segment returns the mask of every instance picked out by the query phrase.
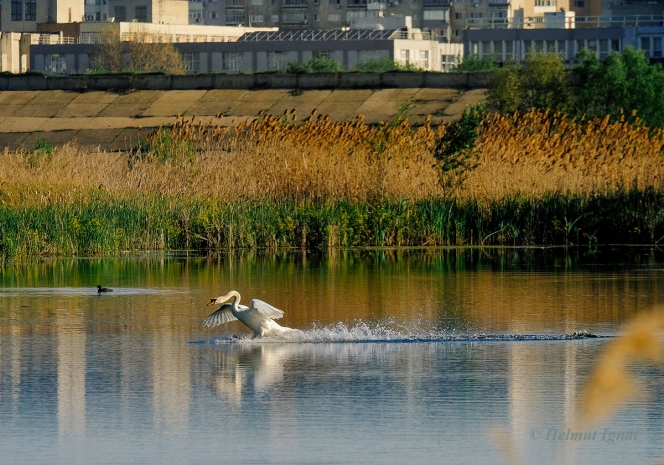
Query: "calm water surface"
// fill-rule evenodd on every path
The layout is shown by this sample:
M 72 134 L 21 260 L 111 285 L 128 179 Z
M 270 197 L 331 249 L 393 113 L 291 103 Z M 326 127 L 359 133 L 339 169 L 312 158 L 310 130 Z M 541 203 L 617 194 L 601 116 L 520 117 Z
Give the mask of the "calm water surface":
M 368 250 L 316 255 L 293 251 L 275 254 L 255 253 L 201 257 L 153 256 L 110 259 L 49 260 L 0 268 L 0 464 L 201 464 L 224 463 L 344 464 L 521 463 L 505 450 L 510 449 L 525 463 L 654 463 L 664 458 L 664 380 L 661 368 L 636 367 L 649 396 L 630 404 L 605 423 L 581 430 L 576 429 L 577 396 L 610 338 L 572 338 L 568 335 L 581 330 L 604 336 L 616 336 L 625 320 L 664 302 L 664 253 L 655 249 L 603 249 L 594 254 L 554 250 Z M 251 340 L 238 322 L 210 329 L 199 324 L 212 309 L 204 304 L 231 289 L 239 290 L 245 302 L 258 297 L 286 311 L 280 323 L 305 331 L 297 341 Z M 115 288 L 113 293 L 96 295 L 96 284 Z M 570 440 L 569 433 L 588 433 L 583 441 Z M 502 431 L 506 440 L 489 439 L 495 430 Z

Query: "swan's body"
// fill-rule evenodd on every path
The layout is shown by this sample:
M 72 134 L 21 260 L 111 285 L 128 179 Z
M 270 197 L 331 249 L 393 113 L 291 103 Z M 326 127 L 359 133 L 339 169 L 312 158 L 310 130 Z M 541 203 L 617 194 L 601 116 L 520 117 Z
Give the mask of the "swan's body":
M 240 305 L 240 294 L 236 291 L 231 291 L 224 295 L 211 299 L 208 305 L 222 304 L 221 307 L 210 315 L 202 322 L 204 326 L 213 327 L 233 321 L 238 320 L 255 332 L 253 337 L 261 337 L 269 334 L 289 332 L 294 330 L 290 328 L 280 326 L 272 319 L 277 319 L 283 317 L 283 311 L 280 310 L 265 302 L 258 299 L 253 299 L 250 308 L 244 305 Z

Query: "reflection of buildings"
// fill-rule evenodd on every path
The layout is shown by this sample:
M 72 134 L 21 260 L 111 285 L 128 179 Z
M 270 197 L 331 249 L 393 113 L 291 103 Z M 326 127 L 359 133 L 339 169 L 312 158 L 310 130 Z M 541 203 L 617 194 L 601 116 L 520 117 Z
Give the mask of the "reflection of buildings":
M 582 386 L 579 380 L 579 371 L 582 366 L 587 366 L 588 360 L 577 363 L 583 352 L 578 350 L 581 343 L 575 342 L 558 343 L 554 342 L 539 343 L 535 348 L 530 342 L 510 343 L 508 359 L 509 369 L 508 381 L 509 415 L 509 431 L 526 459 L 524 463 L 575 463 L 574 456 L 576 445 L 571 441 L 557 443 L 545 438 L 551 428 L 562 432 L 575 427 L 576 403 L 577 396 Z M 542 433 L 543 437 L 533 439 L 530 433 L 535 430 Z
M 65 460 L 70 459 L 72 463 L 80 461 L 84 454 L 84 443 L 86 428 L 86 337 L 83 314 L 79 312 L 66 313 L 62 311 L 57 314 L 57 402 L 58 434 L 61 446 L 60 451 L 60 458 Z

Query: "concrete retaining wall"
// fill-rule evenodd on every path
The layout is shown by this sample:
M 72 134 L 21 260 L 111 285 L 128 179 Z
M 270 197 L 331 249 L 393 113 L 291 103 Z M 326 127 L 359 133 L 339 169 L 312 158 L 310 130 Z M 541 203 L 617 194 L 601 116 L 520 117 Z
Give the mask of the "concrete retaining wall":
M 440 88 L 463 89 L 485 88 L 488 80 L 488 73 L 465 74 L 461 73 L 400 72 L 396 73 L 334 73 L 293 75 L 285 74 L 207 74 L 178 76 L 162 75 L 91 75 L 69 76 L 13 75 L 0 75 L 0 91 L 19 90 L 64 90 L 69 91 L 104 90 L 181 90 L 210 89 L 312 89 L 395 88 Z

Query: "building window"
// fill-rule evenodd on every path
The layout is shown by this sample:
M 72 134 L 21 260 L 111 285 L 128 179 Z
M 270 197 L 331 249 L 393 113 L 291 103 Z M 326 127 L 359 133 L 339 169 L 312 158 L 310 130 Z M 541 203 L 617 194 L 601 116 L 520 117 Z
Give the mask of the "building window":
M 65 73 L 67 68 L 66 64 L 66 60 L 63 55 L 55 54 L 45 54 L 45 71 L 48 73 L 61 74 Z
M 36 0 L 26 0 L 25 3 L 25 21 L 36 21 L 36 12 L 37 14 Z
M 195 73 L 200 71 L 200 52 L 186 52 L 182 54 L 183 60 L 186 72 Z
M 22 0 L 12 0 L 11 3 L 11 21 L 23 21 Z
M 283 69 L 284 65 L 285 65 L 284 60 L 284 56 L 283 52 L 279 51 L 267 51 L 267 68 L 270 70 L 278 70 Z
M 264 5 L 264 0 L 250 0 L 251 5 L 257 6 L 261 6 Z
M 408 50 L 400 50 L 400 54 L 399 55 L 401 64 L 408 65 L 410 62 L 410 51 Z
M 101 14 L 102 13 L 99 12 L 95 13 L 95 21 L 101 21 Z
M 250 15 L 250 24 L 254 24 L 263 23 L 264 21 L 264 15 Z
M 282 16 L 282 21 L 286 23 L 307 23 L 307 15 L 305 11 L 285 11 Z
M 429 51 L 425 50 L 420 50 L 419 53 L 419 67 L 423 69 L 429 69 Z
M 242 11 L 227 11 L 226 14 L 226 24 L 241 24 L 245 22 L 245 13 Z
M 199 21 L 203 19 L 203 11 L 201 10 L 197 10 L 193 11 L 189 11 L 189 18 L 191 22 L 201 22 Z
M 222 54 L 222 70 L 227 71 L 239 71 L 242 69 L 243 59 L 244 54 L 240 52 L 228 52 Z
M 218 17 L 218 12 L 209 12 L 208 16 L 210 20 L 211 19 L 217 19 Z
M 441 55 L 441 71 L 449 72 L 450 71 L 458 64 L 457 61 L 457 57 L 454 55 Z
M 347 14 L 347 18 L 348 20 L 352 19 L 361 18 L 365 18 L 366 16 L 366 11 L 360 11 L 362 10 L 358 11 L 348 11 Z
M 573 2 L 574 7 L 583 8 L 585 6 L 584 1 L 585 0 L 574 0 L 574 4 Z
M 341 14 L 336 13 L 334 14 L 328 14 L 328 22 L 340 22 L 341 20 Z
M 147 12 L 147 6 L 136 6 L 135 9 L 135 20 L 138 22 L 146 22 L 148 21 Z
M 116 6 L 114 9 L 115 21 L 118 22 L 125 22 L 126 20 L 126 7 L 124 6 Z
M 386 52 L 382 50 L 359 50 L 358 53 L 358 62 L 365 62 L 373 60 L 378 60 L 386 56 L 388 56 Z
M 271 15 L 271 24 L 279 24 L 279 15 Z

